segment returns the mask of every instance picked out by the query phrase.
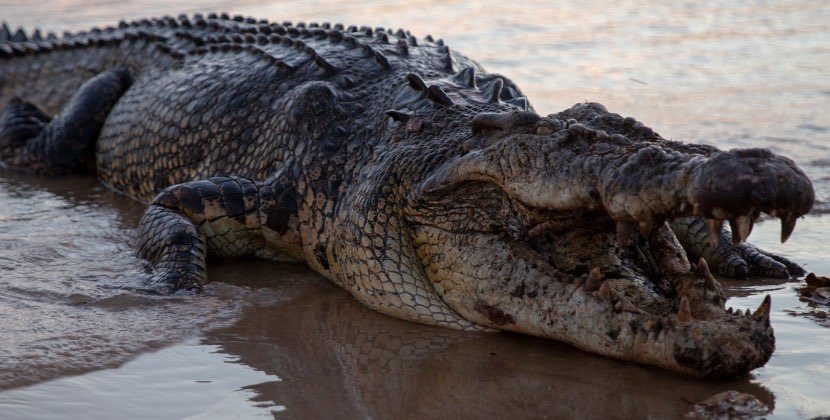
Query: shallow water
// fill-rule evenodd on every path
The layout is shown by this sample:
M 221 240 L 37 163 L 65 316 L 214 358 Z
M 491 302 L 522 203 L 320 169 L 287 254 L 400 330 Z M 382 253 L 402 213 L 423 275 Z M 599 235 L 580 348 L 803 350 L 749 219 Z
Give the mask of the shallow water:
M 546 340 L 513 335 L 461 333 L 399 321 L 360 307 L 349 296 L 302 267 L 249 260 L 211 260 L 207 293 L 196 298 L 135 296 L 120 289 L 144 266 L 133 257 L 132 241 L 142 206 L 105 190 L 89 177 L 45 178 L 24 176 L 0 171 L 0 390 L 0 418 L 64 417 L 68 411 L 87 417 L 110 418 L 115 416 L 167 418 L 275 415 L 294 417 L 508 417 L 676 417 L 694 402 L 730 388 L 752 393 L 774 409 L 773 418 L 830 416 L 830 322 L 810 316 L 812 309 L 798 299 L 792 283 L 726 281 L 732 307 L 755 308 L 766 293 L 772 293 L 777 349 L 770 362 L 747 379 L 725 382 L 697 381 L 586 354 Z M 405 27 L 418 35 L 434 34 L 494 71 L 510 76 L 520 85 L 540 113 L 553 113 L 586 99 L 601 102 L 613 111 L 642 120 L 666 137 L 730 147 L 767 147 L 790 156 L 813 178 L 819 203 L 785 246 L 777 243 L 778 222 L 761 222 L 750 241 L 790 257 L 819 273 L 830 274 L 826 241 L 830 225 L 830 145 L 824 141 L 830 134 L 830 6 L 825 2 L 755 2 L 748 6 L 719 1 L 673 7 L 664 2 L 522 2 L 521 7 L 497 3 L 388 1 L 282 2 L 235 1 L 42 1 L 26 5 L 0 0 L 0 15 L 14 24 L 56 31 L 116 23 L 118 19 L 221 9 L 276 20 L 333 21 L 360 25 Z

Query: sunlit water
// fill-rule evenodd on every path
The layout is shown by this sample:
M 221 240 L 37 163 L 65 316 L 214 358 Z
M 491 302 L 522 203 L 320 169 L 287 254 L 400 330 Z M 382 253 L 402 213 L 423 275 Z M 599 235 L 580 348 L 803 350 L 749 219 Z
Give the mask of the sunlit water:
M 563 417 L 677 417 L 693 402 L 730 388 L 752 393 L 774 409 L 773 418 L 830 416 L 830 321 L 814 318 L 812 308 L 799 301 L 792 283 L 727 281 L 732 306 L 754 309 L 766 293 L 772 294 L 777 348 L 772 360 L 748 379 L 726 382 L 697 381 L 585 354 L 546 340 L 503 334 L 466 334 L 403 322 L 359 307 L 344 293 L 303 268 L 249 260 L 210 262 L 211 283 L 202 296 L 161 298 L 134 295 L 121 289 L 144 267 L 133 255 L 134 230 L 143 207 L 100 188 L 92 177 L 40 178 L 1 172 L 0 177 L 0 390 L 0 418 L 64 418 L 69 412 L 92 418 L 285 415 L 296 417 Z M 199 11 L 228 11 L 277 20 L 329 21 L 360 25 L 404 27 L 421 36 L 430 33 L 519 84 L 539 112 L 552 113 L 584 100 L 600 101 L 613 111 L 642 120 L 666 137 L 730 147 L 768 147 L 793 158 L 813 179 L 819 202 L 786 245 L 777 244 L 778 222 L 761 222 L 751 237 L 752 242 L 795 259 L 812 271 L 827 274 L 830 186 L 830 42 L 830 9 L 825 2 L 691 2 L 679 7 L 670 2 L 525 2 L 512 6 L 502 3 L 387 1 L 288 2 L 226 1 L 157 1 L 13 2 L 0 0 L 0 20 L 55 31 L 113 24 L 121 19 Z

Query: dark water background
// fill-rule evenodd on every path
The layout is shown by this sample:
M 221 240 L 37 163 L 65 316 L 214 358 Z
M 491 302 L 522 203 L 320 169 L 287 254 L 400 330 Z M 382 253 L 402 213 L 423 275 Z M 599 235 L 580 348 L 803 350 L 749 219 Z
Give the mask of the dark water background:
M 143 206 L 107 191 L 89 177 L 43 178 L 0 172 L 0 391 L 0 418 L 114 417 L 250 417 L 274 414 L 292 417 L 606 417 L 677 417 L 693 402 L 730 388 L 752 393 L 774 409 L 773 418 L 830 416 L 830 323 L 797 297 L 794 283 L 725 281 L 733 307 L 755 308 L 766 293 L 772 294 L 778 348 L 771 361 L 748 378 L 726 382 L 697 381 L 589 355 L 549 341 L 505 334 L 467 334 L 404 322 L 361 308 L 348 295 L 302 267 L 255 261 L 212 260 L 207 293 L 196 298 L 149 298 L 118 290 L 142 267 L 133 255 L 134 230 Z M 787 245 L 777 243 L 778 221 L 761 222 L 750 241 L 787 256 L 822 274 L 829 274 L 830 203 L 830 4 L 824 1 L 756 2 L 613 2 L 607 1 L 553 2 L 383 1 L 314 2 L 109 0 L 15 2 L 0 0 L 0 18 L 14 25 L 60 31 L 110 25 L 124 19 L 188 12 L 226 11 L 281 21 L 328 21 L 359 25 L 405 27 L 420 37 L 430 33 L 519 84 L 540 113 L 557 112 L 583 100 L 600 101 L 611 110 L 645 122 L 667 138 L 731 147 L 766 147 L 793 158 L 813 179 L 819 200 L 813 213 L 802 220 Z

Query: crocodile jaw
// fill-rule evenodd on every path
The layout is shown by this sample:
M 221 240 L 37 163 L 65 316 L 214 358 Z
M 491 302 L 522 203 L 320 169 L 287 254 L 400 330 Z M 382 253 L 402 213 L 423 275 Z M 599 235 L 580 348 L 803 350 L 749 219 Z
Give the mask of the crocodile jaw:
M 766 364 L 774 349 L 774 336 L 769 320 L 769 309 L 760 308 L 754 315 L 735 313 L 725 310 L 722 291 L 703 263 L 690 265 L 668 227 L 657 229 L 644 243 L 660 279 L 666 282 L 669 290 L 663 290 L 656 280 L 628 272 L 606 278 L 598 267 L 589 273 L 577 274 L 557 269 L 546 255 L 533 249 L 520 239 L 506 240 L 493 235 L 450 232 L 432 227 L 420 226 L 415 229 L 415 244 L 422 261 L 429 261 L 426 271 L 437 292 L 445 303 L 467 320 L 487 327 L 550 338 L 570 344 L 587 351 L 700 377 L 736 377 Z M 595 249 L 600 245 L 614 249 L 612 238 L 600 240 L 605 244 L 592 244 L 590 238 L 574 246 Z

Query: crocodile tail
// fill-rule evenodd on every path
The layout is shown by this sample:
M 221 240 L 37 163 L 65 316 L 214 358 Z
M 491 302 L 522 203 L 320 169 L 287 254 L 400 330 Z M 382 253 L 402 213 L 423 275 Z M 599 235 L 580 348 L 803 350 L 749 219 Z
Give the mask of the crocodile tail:
M 134 73 L 150 64 L 157 66 L 176 60 L 163 45 L 166 40 L 163 36 L 143 30 L 126 30 L 119 28 L 95 29 L 74 34 L 66 33 L 60 37 L 51 32 L 43 36 L 40 30 L 27 31 L 22 28 L 14 29 L 4 21 L 0 26 L 0 109 L 4 108 L 11 98 L 18 96 L 34 104 L 48 114 L 56 114 L 83 83 L 96 75 L 120 65 L 125 66 Z

